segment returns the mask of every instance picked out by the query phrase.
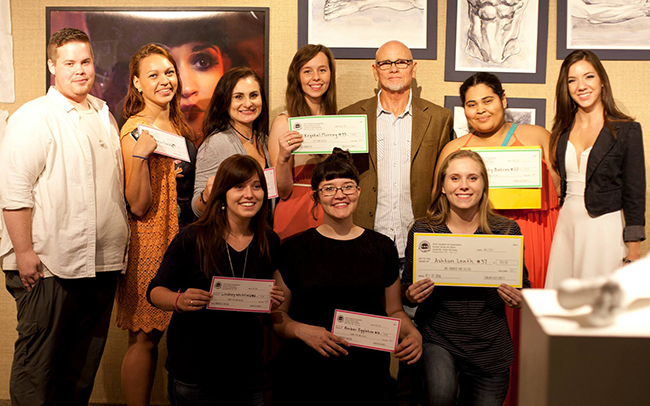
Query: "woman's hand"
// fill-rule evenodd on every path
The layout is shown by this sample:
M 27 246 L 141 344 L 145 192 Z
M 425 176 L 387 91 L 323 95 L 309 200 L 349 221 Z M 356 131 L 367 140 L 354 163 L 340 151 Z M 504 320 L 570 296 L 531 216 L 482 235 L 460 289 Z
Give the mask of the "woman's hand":
M 176 302 L 176 307 L 184 312 L 189 311 L 196 311 L 200 310 L 206 306 L 209 302 L 211 298 L 210 292 L 193 288 L 188 289 L 179 296 Z
M 523 296 L 519 289 L 513 287 L 504 283 L 502 283 L 497 290 L 498 293 L 506 304 L 507 305 L 512 308 L 520 308 L 522 300 L 523 300 Z
M 278 286 L 274 284 L 271 290 L 271 294 L 272 310 L 274 310 L 280 306 L 285 300 L 284 291 Z
M 208 177 L 208 178 L 206 182 L 206 186 L 202 193 L 202 197 L 206 203 L 208 199 L 209 199 L 216 175 Z
M 150 134 L 147 130 L 143 130 L 137 140 L 133 148 L 132 154 L 142 157 L 147 158 L 150 156 L 157 147 L 157 142 Z
M 291 153 L 301 146 L 303 141 L 303 137 L 296 131 L 288 131 L 279 136 L 278 139 L 279 150 L 278 159 L 284 162 L 288 162 L 291 156 Z
M 434 282 L 427 278 L 415 283 L 409 286 L 405 293 L 406 298 L 412 303 L 422 303 L 425 299 L 429 297 L 432 292 L 434 288 Z
M 405 362 L 410 365 L 418 361 L 421 356 L 422 352 L 422 336 L 417 329 L 413 328 L 408 335 L 401 340 L 400 344 L 396 347 L 395 355 L 400 361 Z
M 329 358 L 331 354 L 333 356 L 348 355 L 348 353 L 341 345 L 348 347 L 349 343 L 341 338 L 329 332 L 324 327 L 302 324 L 296 329 L 295 335 L 300 339 L 323 356 Z

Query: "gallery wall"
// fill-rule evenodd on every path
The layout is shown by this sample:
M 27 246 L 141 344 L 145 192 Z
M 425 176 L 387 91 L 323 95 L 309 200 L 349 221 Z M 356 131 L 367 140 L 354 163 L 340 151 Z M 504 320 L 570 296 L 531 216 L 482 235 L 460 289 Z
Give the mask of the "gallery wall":
M 0 108 L 12 113 L 24 103 L 45 93 L 45 67 L 46 23 L 45 8 L 49 6 L 132 7 L 134 2 L 114 0 L 55 1 L 51 0 L 11 0 L 16 100 L 13 104 L 0 104 Z M 184 6 L 270 7 L 269 76 L 269 100 L 272 119 L 283 109 L 287 68 L 297 48 L 297 0 L 238 1 L 228 0 L 211 1 L 191 0 L 164 2 L 153 0 L 139 0 L 139 7 Z M 650 110 L 644 104 L 650 85 L 650 61 L 603 61 L 609 74 L 617 101 L 624 111 L 636 118 L 646 130 L 645 141 L 646 157 L 650 147 Z M 419 60 L 417 68 L 416 93 L 435 103 L 443 105 L 445 96 L 457 96 L 460 82 L 445 82 L 445 48 L 447 0 L 438 0 L 437 60 Z M 546 128 L 550 128 L 552 122 L 554 89 L 561 62 L 556 59 L 556 0 L 551 0 L 547 10 L 549 14 L 546 77 L 545 84 L 505 84 L 506 94 L 511 97 L 546 99 Z M 113 326 L 109 334 L 109 340 L 91 401 L 118 403 L 123 401 L 120 383 L 120 365 L 126 346 L 126 333 Z M 343 107 L 359 99 L 374 96 L 376 86 L 371 73 L 371 60 L 337 60 L 338 105 Z M 3 293 L 0 297 L 0 360 L 0 399 L 8 399 L 9 375 L 15 337 L 15 305 L 9 294 Z M 153 399 L 153 404 L 166 404 L 163 363 L 166 355 L 162 345 Z M 650 243 L 646 242 L 642 246 L 645 253 L 650 249 Z M 646 176 L 650 179 L 650 164 L 647 164 Z M 402 26 L 394 28 L 403 30 L 409 27 Z

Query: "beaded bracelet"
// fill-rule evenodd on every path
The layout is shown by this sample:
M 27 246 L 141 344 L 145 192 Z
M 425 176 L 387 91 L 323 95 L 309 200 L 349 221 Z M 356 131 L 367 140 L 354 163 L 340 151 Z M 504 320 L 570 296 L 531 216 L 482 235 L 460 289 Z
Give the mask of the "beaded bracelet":
M 148 157 L 145 157 L 137 155 L 132 155 L 132 157 L 135 157 L 143 160 L 148 161 Z
M 205 188 L 200 194 L 200 201 L 205 205 L 207 205 L 207 201 L 204 199 L 204 195 L 203 195 L 205 191 Z
M 174 307 L 176 312 L 181 313 L 184 311 L 180 309 L 178 307 L 178 301 L 182 293 L 179 293 L 176 298 L 174 303 Z

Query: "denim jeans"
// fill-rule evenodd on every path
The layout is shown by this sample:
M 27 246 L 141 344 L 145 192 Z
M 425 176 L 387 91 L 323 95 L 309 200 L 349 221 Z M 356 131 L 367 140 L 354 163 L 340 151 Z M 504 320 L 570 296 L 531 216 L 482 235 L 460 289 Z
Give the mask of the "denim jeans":
M 436 344 L 424 341 L 423 348 L 422 362 L 424 373 L 426 405 L 433 406 L 447 406 L 451 405 L 470 406 L 501 406 L 507 395 L 509 384 L 509 370 L 496 374 L 481 374 L 474 371 L 469 371 L 455 359 L 453 355 L 443 348 Z
M 262 385 L 244 385 L 240 388 L 225 387 L 214 382 L 209 381 L 200 383 L 185 383 L 174 378 L 168 374 L 168 395 L 171 406 L 264 406 L 264 390 Z

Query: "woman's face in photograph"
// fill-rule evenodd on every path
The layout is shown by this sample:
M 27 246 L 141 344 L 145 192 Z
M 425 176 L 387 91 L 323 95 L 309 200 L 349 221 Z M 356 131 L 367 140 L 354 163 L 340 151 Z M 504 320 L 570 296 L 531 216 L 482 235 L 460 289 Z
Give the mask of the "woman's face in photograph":
M 197 41 L 170 48 L 170 52 L 177 64 L 183 87 L 182 91 L 181 108 L 189 124 L 197 134 L 201 134 L 202 123 L 212 95 L 217 84 L 224 73 L 223 59 L 220 49 L 213 44 Z
M 445 195 L 452 209 L 459 210 L 477 210 L 483 194 L 485 186 L 484 180 L 481 174 L 481 167 L 475 160 L 467 157 L 452 160 L 449 164 L 446 170 L 442 191 Z

